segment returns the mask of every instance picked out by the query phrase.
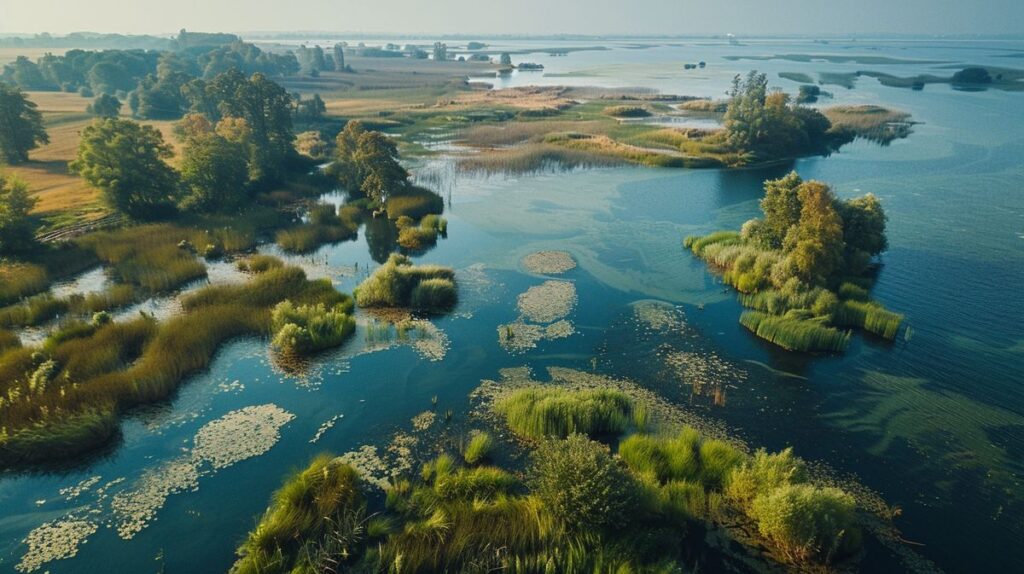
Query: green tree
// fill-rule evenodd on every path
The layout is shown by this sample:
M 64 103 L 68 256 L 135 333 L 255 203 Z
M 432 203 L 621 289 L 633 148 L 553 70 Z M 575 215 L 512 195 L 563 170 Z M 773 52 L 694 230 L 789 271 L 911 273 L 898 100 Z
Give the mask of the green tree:
M 236 209 L 243 205 L 247 193 L 248 169 L 243 146 L 215 133 L 188 138 L 183 154 L 180 170 L 184 193 L 181 203 L 182 209 L 205 212 L 211 211 L 222 212 Z
M 0 160 L 9 163 L 19 163 L 28 160 L 28 152 L 40 144 L 49 142 L 48 136 L 43 126 L 42 117 L 36 108 L 36 104 L 30 101 L 19 88 L 0 82 Z
M 512 62 L 510 54 L 505 52 L 500 55 L 500 64 L 503 66 L 511 66 Z
M 336 138 L 334 161 L 328 169 L 328 173 L 338 179 L 342 187 L 350 193 L 358 192 L 365 175 L 355 160 L 356 153 L 361 136 L 367 132 L 362 123 L 356 120 L 347 121 L 344 129 L 340 131 Z
M 392 191 L 407 186 L 409 174 L 401 165 L 398 160 L 398 151 L 394 142 L 384 134 L 376 131 L 370 131 L 361 135 L 358 141 L 357 148 L 353 160 L 365 176 L 360 185 L 360 189 L 364 195 L 382 206 Z
M 333 50 L 333 58 L 335 66 L 335 70 L 341 72 L 346 71 L 346 65 L 345 61 L 344 48 L 342 44 L 339 43 L 334 45 Z
M 832 275 L 842 269 L 843 257 L 845 246 L 843 240 L 843 222 L 835 207 L 836 200 L 827 184 L 815 181 L 807 181 L 799 186 L 798 197 L 801 207 L 799 223 L 790 229 L 784 242 L 784 248 L 788 253 L 798 277 L 809 284 L 825 284 Z
M 635 510 L 637 489 L 631 476 L 610 454 L 607 447 L 580 434 L 574 434 L 563 440 L 551 439 L 544 440 L 532 455 L 528 472 L 530 489 L 569 529 L 583 531 L 619 527 L 629 522 L 630 514 Z
M 164 142 L 160 131 L 127 119 L 108 118 L 97 120 L 82 131 L 76 159 L 70 165 L 71 170 L 79 174 L 92 186 L 102 191 L 108 204 L 115 209 L 135 219 L 154 219 L 167 214 L 172 210 L 177 193 L 177 173 L 164 161 L 172 156 L 171 147 Z
M 838 204 L 840 214 L 843 220 L 844 240 L 848 250 L 859 251 L 870 257 L 880 254 L 887 249 L 886 225 L 887 217 L 877 197 L 870 193 L 861 197 L 852 199 Z
M 433 59 L 436 61 L 448 61 L 447 45 L 441 42 L 435 42 L 433 49 Z
M 104 93 L 94 99 L 94 100 L 87 108 L 87 112 L 95 116 L 102 117 L 118 117 L 122 104 L 116 97 L 109 94 Z
M 0 172 L 0 254 L 7 254 L 25 251 L 33 246 L 35 242 L 34 236 L 35 226 L 28 214 L 36 203 L 35 198 L 29 197 L 26 183 L 14 177 L 6 177 Z
M 765 194 L 760 203 L 764 218 L 756 239 L 766 247 L 774 249 L 781 248 L 784 240 L 791 227 L 795 226 L 799 222 L 801 209 L 798 190 L 803 181 L 796 172 L 792 171 L 782 178 L 773 180 L 766 180 L 764 184 Z

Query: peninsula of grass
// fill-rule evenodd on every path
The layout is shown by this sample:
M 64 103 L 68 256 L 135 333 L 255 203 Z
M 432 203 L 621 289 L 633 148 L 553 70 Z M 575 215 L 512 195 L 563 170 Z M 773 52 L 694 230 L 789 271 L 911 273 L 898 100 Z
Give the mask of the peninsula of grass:
M 722 231 L 703 236 L 686 237 L 684 245 L 720 273 L 724 281 L 741 292 L 740 302 L 750 309 L 741 315 L 740 323 L 757 336 L 789 351 L 814 352 L 842 352 L 848 346 L 850 334 L 846 329 L 860 329 L 890 341 L 896 338 L 904 316 L 887 310 L 880 304 L 871 300 L 864 285 L 870 284 L 872 259 L 886 249 L 885 214 L 874 195 L 840 201 L 826 184 L 813 181 L 804 181 L 794 172 L 783 179 L 765 181 L 765 196 L 761 203 L 765 217 L 745 223 L 741 232 Z
M 5 466 L 64 459 L 104 445 L 116 433 L 121 416 L 135 406 L 168 398 L 186 378 L 206 368 L 224 343 L 239 337 L 271 335 L 273 307 L 287 299 L 299 306 L 321 304 L 330 308 L 351 308 L 351 299 L 335 290 L 328 280 L 309 281 L 300 268 L 286 267 L 264 271 L 245 284 L 204 287 L 182 299 L 183 313 L 159 324 L 145 317 L 126 323 L 110 323 L 48 346 L 9 349 L 0 356 L 0 463 Z
M 618 443 L 618 453 L 583 434 L 568 434 L 563 438 L 541 436 L 523 445 L 526 464 L 523 473 L 485 464 L 479 451 L 492 448 L 490 435 L 478 432 L 465 450 L 465 464 L 446 450 L 423 464 L 418 471 L 396 476 L 386 488 L 383 504 L 366 494 L 370 487 L 340 458 L 318 457 L 308 468 L 290 477 L 241 547 L 233 572 L 289 572 L 324 569 L 385 573 L 509 571 L 514 572 L 668 572 L 693 568 L 691 549 L 703 545 L 708 528 L 727 539 L 758 549 L 760 557 L 802 571 L 850 568 L 861 547 L 860 519 L 855 498 L 842 490 L 813 482 L 804 462 L 789 449 L 773 454 L 760 450 L 751 455 L 729 443 L 707 437 L 689 427 L 663 427 L 660 432 L 623 435 L 627 427 L 614 425 L 606 439 Z M 545 428 L 568 429 L 580 423 L 581 408 L 552 408 L 545 413 Z M 558 389 L 562 405 L 594 402 L 600 390 Z M 631 400 L 623 393 L 604 397 L 614 403 Z
M 428 313 L 441 313 L 451 310 L 457 302 L 457 292 L 454 269 L 435 265 L 414 265 L 408 257 L 398 254 L 392 254 L 386 263 L 377 269 L 353 291 L 353 295 L 357 304 L 361 307 L 372 308 L 402 308 Z

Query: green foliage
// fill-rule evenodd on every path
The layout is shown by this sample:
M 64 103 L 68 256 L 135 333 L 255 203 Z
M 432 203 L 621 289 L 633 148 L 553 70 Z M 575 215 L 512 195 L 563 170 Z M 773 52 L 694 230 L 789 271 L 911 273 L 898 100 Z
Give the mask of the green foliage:
M 330 564 L 333 569 L 357 553 L 367 536 L 365 520 L 365 504 L 358 475 L 353 468 L 326 455 L 322 455 L 313 460 L 310 466 L 292 476 L 274 495 L 272 503 L 254 529 L 238 549 L 239 560 L 231 568 L 232 574 L 258 574 L 310 572 L 321 572 Z
M 463 457 L 466 463 L 472 465 L 476 465 L 487 459 L 490 455 L 494 447 L 494 441 L 490 434 L 486 432 L 478 432 L 472 436 L 463 451 Z
M 363 307 L 406 307 L 428 312 L 447 311 L 457 302 L 457 290 L 454 280 L 454 271 L 450 268 L 428 265 L 414 266 L 409 258 L 398 254 L 392 254 L 386 263 L 374 271 L 372 275 L 361 283 L 354 292 L 357 303 Z M 421 283 L 434 280 L 418 292 L 417 288 Z M 422 306 L 438 304 L 443 306 Z
M 622 105 L 620 106 L 612 106 L 604 109 L 604 113 L 610 116 L 618 118 L 639 118 L 648 117 L 652 115 L 650 111 L 642 106 Z
M 0 263 L 0 305 L 5 305 L 24 297 L 41 291 L 47 288 L 49 284 L 49 276 L 45 267 L 39 265 L 24 263 L 13 264 L 9 263 Z
M 718 231 L 705 236 L 689 236 L 684 239 L 684 246 L 692 250 L 696 255 L 701 256 L 705 248 L 713 244 L 721 244 L 726 245 L 739 243 L 741 237 L 738 233 L 730 231 Z
M 590 440 L 583 434 L 570 434 L 566 439 L 545 439 L 532 454 L 528 475 L 531 490 L 569 531 L 611 530 L 623 528 L 631 522 L 632 511 L 637 501 L 638 489 L 632 477 L 611 456 L 606 446 Z
M 37 201 L 29 195 L 27 185 L 18 178 L 6 176 L 0 171 L 0 254 L 10 254 L 27 251 L 35 245 L 35 225 L 29 214 Z
M 29 151 L 44 143 L 48 143 L 49 139 L 43 125 L 42 116 L 36 108 L 36 104 L 30 101 L 20 88 L 0 82 L 0 162 L 13 164 L 27 161 Z
M 612 390 L 570 391 L 552 387 L 533 386 L 517 390 L 497 401 L 494 406 L 495 410 L 504 416 L 509 427 L 519 435 L 532 439 L 551 437 L 563 438 L 572 434 L 582 433 L 593 436 L 622 434 L 629 426 L 632 400 L 621 392 Z
M 355 329 L 355 321 L 349 314 L 352 307 L 350 300 L 329 310 L 324 304 L 296 306 L 287 300 L 278 304 L 273 310 L 271 323 L 274 334 L 273 345 L 284 353 L 304 355 L 339 345 L 352 335 Z
M 152 219 L 166 215 L 172 210 L 177 192 L 177 173 L 164 161 L 172 156 L 171 148 L 165 143 L 160 132 L 151 126 L 141 125 L 130 120 L 108 118 L 97 120 L 82 131 L 76 159 L 68 165 L 92 186 L 101 190 L 109 206 L 135 219 Z
M 855 502 L 852 496 L 836 488 L 822 488 L 804 484 L 793 484 L 779 487 L 755 498 L 750 509 L 750 514 L 757 522 L 760 533 L 773 542 L 784 556 L 797 563 L 815 560 L 827 563 L 847 555 L 859 548 L 862 536 L 855 517 Z
M 86 109 L 87 113 L 91 114 L 98 117 L 107 118 L 117 117 L 120 113 L 122 104 L 118 98 L 108 93 L 103 93 L 96 97 L 93 102 L 88 105 Z
M 0 355 L 11 349 L 19 348 L 21 345 L 19 337 L 14 333 L 6 330 L 0 329 Z
M 781 92 L 768 92 L 766 75 L 751 71 L 745 79 L 738 75 L 734 79 L 724 120 L 726 139 L 734 149 L 752 152 L 758 157 L 766 159 L 793 157 L 810 153 L 826 153 L 848 140 L 844 135 L 830 132 L 831 122 L 818 111 L 791 103 L 788 95 Z
M 804 462 L 793 454 L 791 447 L 780 452 L 771 454 L 760 448 L 754 455 L 733 471 L 726 484 L 725 491 L 726 496 L 745 512 L 750 512 L 753 501 L 758 497 L 780 487 L 792 484 L 801 484 L 807 482 L 807 474 Z
M 703 439 L 694 429 L 686 427 L 673 437 L 656 437 L 644 434 L 634 434 L 622 441 L 619 446 L 619 455 L 633 473 L 648 481 L 663 485 L 674 482 L 685 482 L 697 484 L 706 489 L 720 490 L 727 477 L 744 459 L 743 452 L 721 441 Z
M 247 197 L 248 169 L 243 146 L 217 134 L 210 134 L 205 136 L 189 138 L 186 143 L 180 166 L 181 181 L 185 188 L 184 196 L 181 201 L 181 208 L 204 213 L 236 211 L 245 203 Z
M 850 332 L 826 326 L 817 321 L 789 316 L 775 316 L 756 311 L 745 311 L 740 318 L 740 323 L 759 337 L 790 351 L 814 352 L 818 351 L 831 352 L 843 352 L 849 342 Z

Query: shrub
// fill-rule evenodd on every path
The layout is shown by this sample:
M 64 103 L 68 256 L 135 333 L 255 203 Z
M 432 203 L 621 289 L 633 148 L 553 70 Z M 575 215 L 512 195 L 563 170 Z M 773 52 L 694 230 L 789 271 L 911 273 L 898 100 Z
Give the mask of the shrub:
M 250 532 L 237 551 L 239 558 L 230 571 L 234 574 L 262 574 L 323 571 L 329 563 L 333 567 L 358 554 L 365 537 L 365 504 L 358 475 L 353 468 L 325 455 L 320 455 L 306 468 L 289 479 L 274 495 L 272 503 L 254 530 Z
M 324 304 L 296 306 L 287 300 L 278 304 L 273 310 L 271 323 L 274 334 L 272 345 L 286 353 L 304 355 L 339 345 L 352 335 L 355 329 L 355 320 L 346 313 L 344 305 L 328 309 Z
M 860 547 L 861 533 L 856 521 L 854 498 L 842 490 L 834 488 L 821 488 L 803 484 L 780 486 L 754 499 L 751 509 L 751 516 L 756 520 L 760 533 L 774 543 L 783 555 L 794 562 L 817 560 L 827 563 L 851 553 Z
M 557 518 L 571 530 L 582 531 L 593 529 L 621 529 L 630 522 L 632 511 L 637 501 L 637 487 L 629 474 L 611 457 L 607 447 L 580 434 L 572 434 L 563 440 L 547 439 L 532 453 L 528 476 L 531 490 Z
M 532 439 L 551 437 L 563 438 L 571 434 L 581 433 L 592 436 L 621 434 L 629 426 L 632 401 L 624 393 L 612 390 L 569 391 L 556 388 L 534 386 L 517 390 L 498 400 L 494 406 L 495 410 L 504 416 L 509 427 L 519 435 Z
M 480 432 L 473 435 L 464 449 L 463 456 L 466 463 L 472 465 L 477 464 L 489 458 L 490 454 L 494 447 L 494 441 L 488 432 Z
M 792 448 L 788 448 L 778 453 L 769 454 L 764 449 L 760 449 L 741 466 L 734 470 L 726 483 L 725 492 L 726 496 L 745 512 L 750 512 L 752 502 L 757 497 L 781 486 L 804 483 L 808 479 L 804 462 L 793 454 Z

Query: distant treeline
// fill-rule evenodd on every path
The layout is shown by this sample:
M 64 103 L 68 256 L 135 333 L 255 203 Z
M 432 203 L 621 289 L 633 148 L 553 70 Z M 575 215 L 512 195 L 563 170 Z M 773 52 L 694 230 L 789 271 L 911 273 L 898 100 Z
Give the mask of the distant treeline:
M 198 46 L 217 46 L 239 41 L 240 37 L 233 34 L 190 32 L 182 29 L 176 37 L 166 38 L 150 35 L 135 35 L 107 34 L 88 32 L 79 32 L 56 36 L 45 32 L 31 37 L 0 37 L 0 47 L 51 48 L 131 49 L 154 50 L 172 50 Z

